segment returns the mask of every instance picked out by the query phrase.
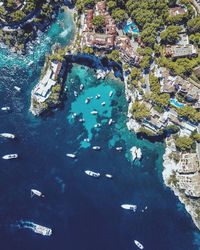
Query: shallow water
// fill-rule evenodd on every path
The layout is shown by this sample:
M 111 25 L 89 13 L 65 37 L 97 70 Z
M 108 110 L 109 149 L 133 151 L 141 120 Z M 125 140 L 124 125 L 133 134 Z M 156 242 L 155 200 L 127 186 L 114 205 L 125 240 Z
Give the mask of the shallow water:
M 6 250 L 64 249 L 75 250 L 81 249 L 86 250 L 122 250 L 137 249 L 133 242 L 135 238 L 144 245 L 145 249 L 156 250 L 196 250 L 200 248 L 200 235 L 193 224 L 191 219 L 171 191 L 164 187 L 161 174 L 162 168 L 162 155 L 165 147 L 160 143 L 151 143 L 145 140 L 140 140 L 126 128 L 126 119 L 127 105 L 125 100 L 123 83 L 111 80 L 97 80 L 92 69 L 78 65 L 74 65 L 65 82 L 69 89 L 63 108 L 59 109 L 50 116 L 35 118 L 29 112 L 31 88 L 37 83 L 44 60 L 45 54 L 55 42 L 59 42 L 63 45 L 69 41 L 73 31 L 73 26 L 68 14 L 61 14 L 57 21 L 32 49 L 33 53 L 24 57 L 15 55 L 4 49 L 0 50 L 0 71 L 1 76 L 0 93 L 0 106 L 9 106 L 13 109 L 11 113 L 0 112 L 0 131 L 15 133 L 18 139 L 12 141 L 0 139 L 0 156 L 9 153 L 19 153 L 19 159 L 11 161 L 4 161 L 0 159 L 0 237 L 1 249 Z M 53 228 L 53 235 L 48 238 L 36 234 L 30 230 L 17 228 L 20 220 L 29 221 Z M 135 145 L 142 149 L 143 157 L 141 162 L 131 163 L 130 148 Z M 40 189 L 45 195 L 45 199 L 31 198 L 30 188 Z M 136 204 L 138 208 L 136 212 L 122 210 L 120 205 L 124 203 Z M 86 168 L 101 173 L 101 178 L 95 179 L 83 174 Z M 71 119 L 73 112 L 78 114 L 85 119 L 85 123 L 78 122 L 79 117 Z M 66 153 L 76 152 L 77 156 L 76 161 L 66 157 Z M 92 150 L 91 145 L 100 145 L 102 150 L 98 152 Z M 64 31 L 58 23 L 64 19 L 67 24 Z M 104 178 L 105 172 L 114 175 L 112 180 Z M 89 104 L 83 103 L 88 96 L 94 97 Z M 124 150 L 120 153 L 115 150 L 115 146 L 122 146 Z M 90 115 L 90 111 L 95 109 L 99 112 L 97 116 Z M 108 120 L 111 116 L 115 123 L 108 127 Z M 14 84 L 22 88 L 20 93 L 14 90 Z M 84 91 L 80 93 L 79 89 L 81 82 L 85 87 Z M 99 129 L 93 128 L 97 122 L 103 124 Z M 79 96 L 75 98 L 73 94 L 74 90 L 79 92 Z M 94 99 L 97 94 L 102 95 L 99 100 Z M 90 143 L 84 143 L 84 139 L 89 137 Z M 105 108 L 100 105 L 103 101 L 107 102 Z M 110 99 L 109 95 L 111 89 L 114 94 Z M 148 209 L 144 210 L 146 205 Z

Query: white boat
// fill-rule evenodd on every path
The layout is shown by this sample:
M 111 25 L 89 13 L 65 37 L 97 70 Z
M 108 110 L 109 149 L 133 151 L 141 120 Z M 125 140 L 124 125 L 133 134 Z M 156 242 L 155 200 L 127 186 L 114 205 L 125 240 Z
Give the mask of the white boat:
M 21 228 L 25 228 L 30 229 L 34 232 L 38 234 L 40 234 L 44 236 L 51 236 L 52 234 L 52 229 L 44 226 L 39 225 L 35 223 L 28 221 L 20 221 L 20 223 L 19 227 Z
M 90 101 L 90 98 L 86 98 L 85 102 L 87 105 Z
M 101 125 L 102 124 L 98 123 L 93 126 L 96 128 L 101 127 Z
M 1 158 L 7 160 L 14 159 L 18 158 L 18 154 L 7 154 L 9 155 L 5 155 Z
M 72 159 L 76 158 L 76 155 L 75 154 L 67 153 L 66 156 L 70 158 L 74 158 Z
M 130 150 L 130 151 L 132 155 L 132 160 L 134 161 L 137 157 L 137 153 L 136 155 L 137 149 L 137 147 L 133 146 Z
M 90 112 L 92 113 L 90 114 L 95 115 L 99 113 L 95 110 Z
M 72 114 L 72 118 L 75 118 L 77 115 L 78 114 L 74 113 Z
M 85 122 L 85 120 L 81 118 L 80 117 L 79 122 Z
M 109 119 L 108 124 L 109 126 L 112 125 L 113 121 L 112 119 Z
M 106 102 L 102 102 L 101 105 L 104 106 L 106 105 Z
M 74 91 L 74 96 L 77 97 L 78 96 L 78 92 L 76 91 Z
M 80 86 L 80 87 L 81 92 L 84 88 L 84 85 L 82 83 Z
M 0 137 L 9 138 L 14 139 L 15 137 L 15 135 L 14 134 L 6 133 L 0 133 Z
M 137 205 L 127 204 L 122 204 L 121 206 L 122 208 L 127 210 L 131 210 L 135 212 L 137 208 Z
M 94 97 L 97 99 L 98 99 L 102 96 L 99 94 Z
M 31 189 L 31 197 L 33 197 L 35 195 L 40 197 L 44 197 L 44 194 L 38 190 L 34 189 Z
M 6 106 L 8 107 L 2 107 L 1 110 L 4 111 L 10 111 L 11 110 L 10 107 Z
M 93 146 L 92 149 L 95 150 L 100 150 L 102 148 L 99 146 Z
M 140 148 L 137 148 L 136 154 L 138 159 L 140 160 L 142 157 L 142 152 Z
M 85 138 L 84 141 L 85 142 L 89 142 L 91 140 L 89 138 Z
M 109 93 L 109 97 L 112 97 L 113 93 L 113 91 L 110 91 Z
M 51 229 L 47 227 L 36 224 L 34 224 L 34 227 L 32 229 L 34 232 L 45 236 L 50 236 L 52 233 L 52 229 Z
M 123 149 L 122 147 L 116 147 L 116 150 L 121 152 Z
M 139 241 L 135 240 L 134 241 L 135 244 L 138 248 L 143 249 L 144 249 L 144 247 Z
M 112 179 L 112 175 L 108 174 L 105 174 L 105 177 Z
M 21 91 L 21 88 L 17 86 L 13 86 L 15 87 L 13 88 L 19 92 Z
M 100 173 L 95 172 L 88 170 L 86 170 L 85 173 L 90 176 L 98 178 L 99 176 L 100 178 Z

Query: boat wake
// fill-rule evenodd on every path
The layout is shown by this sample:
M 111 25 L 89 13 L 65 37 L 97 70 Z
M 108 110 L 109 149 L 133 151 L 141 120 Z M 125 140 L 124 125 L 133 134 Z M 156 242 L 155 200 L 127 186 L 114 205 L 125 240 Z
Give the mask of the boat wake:
M 52 230 L 51 229 L 44 226 L 39 225 L 33 222 L 29 221 L 20 220 L 18 223 L 13 226 L 12 224 L 12 226 L 19 229 L 29 229 L 38 234 L 40 234 L 44 236 L 50 236 L 52 234 Z

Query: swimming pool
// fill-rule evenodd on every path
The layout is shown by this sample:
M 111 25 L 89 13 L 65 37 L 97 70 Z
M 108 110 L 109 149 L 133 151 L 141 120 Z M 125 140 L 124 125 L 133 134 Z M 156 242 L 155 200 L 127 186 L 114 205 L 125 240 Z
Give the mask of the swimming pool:
M 170 104 L 178 108 L 181 108 L 185 106 L 184 104 L 179 102 L 176 98 L 171 98 L 170 100 Z
M 127 23 L 124 28 L 124 32 L 127 33 L 138 34 L 139 32 L 139 30 L 135 23 L 136 22 L 130 22 L 132 23 Z

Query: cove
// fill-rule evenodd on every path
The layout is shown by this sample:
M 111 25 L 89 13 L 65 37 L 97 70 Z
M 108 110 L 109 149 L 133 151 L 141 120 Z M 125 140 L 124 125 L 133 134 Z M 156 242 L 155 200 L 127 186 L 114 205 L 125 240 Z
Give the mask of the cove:
M 41 35 L 41 43 L 33 45 L 32 52 L 25 57 L 18 56 L 5 49 L 0 49 L 0 73 L 1 77 L 0 92 L 0 106 L 10 105 L 12 109 L 11 113 L 0 113 L 0 131 L 13 132 L 18 138 L 14 141 L 0 140 L 1 155 L 11 152 L 17 152 L 20 156 L 17 161 L 7 162 L 0 159 L 0 240 L 2 249 L 31 250 L 39 249 L 60 250 L 66 249 L 75 250 L 81 249 L 88 250 L 122 250 L 136 249 L 132 240 L 136 239 L 143 243 L 146 249 L 179 250 L 199 250 L 199 234 L 183 207 L 170 190 L 165 188 L 161 176 L 163 147 L 162 143 L 151 143 L 145 140 L 138 140 L 136 135 L 126 129 L 126 120 L 127 106 L 124 93 L 124 87 L 122 82 L 109 79 L 97 80 L 93 70 L 88 67 L 74 64 L 67 77 L 66 84 L 69 89 L 63 109 L 55 111 L 51 116 L 36 118 L 29 113 L 30 98 L 31 90 L 39 79 L 45 56 L 57 38 L 62 43 L 62 34 L 63 30 L 59 30 L 59 18 L 63 18 L 61 14 L 45 35 Z M 30 231 L 19 229 L 17 225 L 20 220 L 34 221 L 39 224 L 51 227 L 53 231 L 52 237 L 46 238 L 36 235 Z M 143 160 L 134 164 L 130 161 L 129 150 L 132 145 L 142 148 Z M 98 180 L 90 178 L 83 173 L 86 168 L 103 173 L 112 173 L 113 181 L 102 177 Z M 99 92 L 108 105 L 103 109 L 99 104 L 100 100 L 91 102 L 91 107 L 83 103 L 86 96 L 94 95 Z M 46 197 L 44 200 L 30 198 L 30 188 L 42 190 Z M 136 213 L 131 213 L 120 208 L 121 203 L 131 203 L 139 205 Z M 101 152 L 93 152 L 90 147 L 82 144 L 84 138 L 90 136 L 91 145 L 99 145 L 103 148 Z M 68 34 L 65 43 L 69 42 L 74 29 L 70 16 L 66 13 Z M 81 123 L 77 120 L 71 120 L 71 113 L 78 112 L 85 116 L 86 124 Z M 75 99 L 73 92 L 82 83 L 85 87 L 84 92 Z M 90 109 L 96 108 L 100 111 L 94 122 L 89 114 Z M 77 151 L 77 162 L 67 158 L 65 153 Z M 117 145 L 122 145 L 125 150 L 121 153 L 117 152 L 112 148 Z M 92 125 L 100 120 L 103 124 L 100 129 L 94 129 Z M 112 116 L 115 123 L 111 126 L 107 126 L 107 119 Z M 14 85 L 18 85 L 22 89 L 20 93 L 14 91 Z M 108 93 L 112 89 L 114 94 L 112 99 L 108 98 Z M 148 207 L 147 211 L 141 212 L 146 205 Z

